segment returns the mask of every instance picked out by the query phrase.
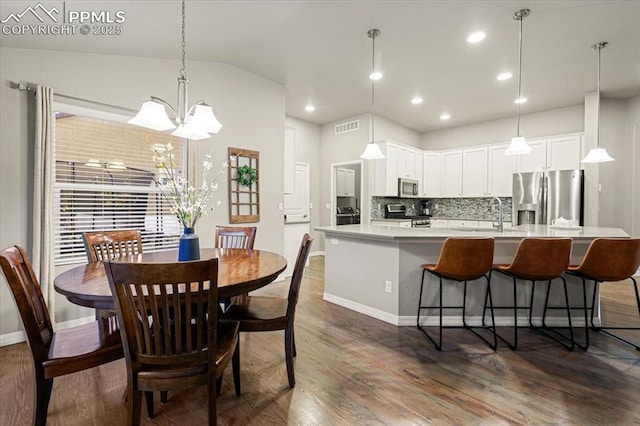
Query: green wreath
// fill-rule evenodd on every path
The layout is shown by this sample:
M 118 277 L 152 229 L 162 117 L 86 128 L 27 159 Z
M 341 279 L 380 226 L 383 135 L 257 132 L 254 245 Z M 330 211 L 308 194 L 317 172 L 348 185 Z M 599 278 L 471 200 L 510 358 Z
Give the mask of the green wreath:
M 246 164 L 238 169 L 237 174 L 237 180 L 240 185 L 251 187 L 257 180 L 257 174 L 256 170 Z

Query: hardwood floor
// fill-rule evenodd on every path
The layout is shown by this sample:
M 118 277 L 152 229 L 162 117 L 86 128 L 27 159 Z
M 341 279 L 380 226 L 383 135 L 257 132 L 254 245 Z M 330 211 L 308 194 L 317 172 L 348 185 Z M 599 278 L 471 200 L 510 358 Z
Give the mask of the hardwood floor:
M 640 424 L 640 352 L 600 334 L 592 333 L 592 345 L 588 352 L 577 350 L 571 354 L 551 340 L 532 331 L 522 330 L 519 350 L 514 353 L 501 344 L 495 353 L 474 336 L 463 330 L 444 330 L 444 352 L 437 352 L 415 327 L 396 327 L 323 301 L 323 257 L 314 257 L 306 271 L 298 306 L 296 324 L 297 357 L 295 362 L 296 388 L 288 389 L 284 355 L 283 332 L 243 334 L 241 339 L 242 397 L 234 396 L 231 371 L 225 374 L 223 392 L 218 401 L 218 422 L 222 425 L 335 425 L 526 424 L 619 425 Z M 125 365 L 121 360 L 95 369 L 55 379 L 48 419 L 48 425 L 125 425 L 125 405 L 122 400 Z M 33 381 L 30 354 L 26 343 L 0 348 L 0 425 L 28 425 L 33 409 Z M 161 404 L 156 394 L 156 417 L 150 422 L 143 408 L 142 424 L 203 424 L 206 420 L 206 390 L 202 388 L 170 394 L 168 403 Z M 631 285 L 603 285 L 603 303 L 628 304 L 633 302 Z M 288 285 L 282 283 L 269 286 L 262 293 L 284 294 Z M 640 331 L 634 334 L 640 341 Z

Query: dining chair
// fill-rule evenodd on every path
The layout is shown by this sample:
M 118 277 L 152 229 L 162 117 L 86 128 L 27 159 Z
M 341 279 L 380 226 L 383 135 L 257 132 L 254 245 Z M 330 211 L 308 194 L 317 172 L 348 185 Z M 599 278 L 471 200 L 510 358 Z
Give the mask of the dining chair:
M 630 280 L 634 289 L 637 309 L 640 317 L 640 293 L 638 289 L 638 284 L 634 276 L 640 267 L 640 238 L 596 238 L 590 244 L 584 257 L 579 265 L 568 266 L 566 273 L 582 278 L 583 299 L 585 330 L 585 345 L 578 345 L 585 350 L 589 348 L 589 325 L 587 319 L 588 310 L 591 309 L 590 323 L 592 329 L 599 331 L 629 345 L 634 346 L 636 350 L 640 350 L 640 344 L 631 342 L 617 334 L 609 332 L 610 329 L 639 330 L 639 326 L 618 326 L 594 325 L 594 318 L 595 305 L 600 282 L 619 282 L 617 285 L 626 280 Z M 586 289 L 587 280 L 594 281 L 593 293 L 590 308 L 587 304 Z
M 153 405 L 149 398 L 153 391 L 179 390 L 207 384 L 209 425 L 216 424 L 217 413 L 216 397 L 219 378 L 234 355 L 238 340 L 238 322 L 218 322 L 217 297 L 218 259 L 171 263 L 142 263 L 107 261 L 105 267 L 121 327 L 121 333 L 127 368 L 127 412 L 129 424 L 139 425 L 143 391 L 147 398 L 148 415 L 153 417 Z
M 223 316 L 226 319 L 240 322 L 240 332 L 259 332 L 285 330 L 285 356 L 288 380 L 290 388 L 295 387 L 295 381 L 293 365 L 293 357 L 297 356 L 295 343 L 294 322 L 297 303 L 305 266 L 313 239 L 306 233 L 302 239 L 291 280 L 287 299 L 282 298 L 262 296 L 253 296 L 245 295 L 236 297 Z M 234 377 L 236 380 L 236 394 L 240 394 L 239 356 L 233 358 Z
M 249 249 L 253 249 L 257 228 L 258 227 L 244 227 L 222 226 L 216 226 L 215 231 L 215 248 L 228 248 Z
M 477 336 L 495 350 L 497 346 L 493 310 L 491 310 L 491 324 L 489 328 L 493 336 L 493 344 L 475 330 L 476 327 L 468 326 L 465 315 L 466 310 L 467 282 L 485 278 L 487 287 L 486 294 L 490 303 L 490 309 L 493 305 L 489 284 L 491 267 L 492 269 L 495 244 L 495 239 L 491 237 L 483 238 L 458 238 L 448 237 L 444 242 L 438 259 L 435 264 L 421 264 L 423 271 L 418 303 L 417 326 L 434 345 L 437 351 L 442 350 L 442 328 L 465 328 Z M 463 300 L 462 305 L 448 306 L 443 306 L 443 279 L 455 281 L 464 283 L 463 290 Z M 422 300 L 425 283 L 425 278 L 427 271 L 439 278 L 439 302 L 438 306 L 422 305 Z M 420 322 L 420 312 L 425 309 L 438 309 L 439 315 L 439 338 L 437 342 L 430 336 Z M 443 309 L 462 309 L 462 326 L 443 326 Z M 483 323 L 481 328 L 487 328 Z
M 517 350 L 518 340 L 518 310 L 529 310 L 529 327 L 535 329 L 560 343 L 569 350 L 573 351 L 575 345 L 572 325 L 566 280 L 562 275 L 569 265 L 572 240 L 571 238 L 525 238 L 520 241 L 510 265 L 494 264 L 492 270 L 512 277 L 513 297 L 513 306 L 493 306 L 493 309 L 513 309 L 514 333 L 513 343 L 509 342 L 496 332 L 496 336 L 503 341 L 513 350 Z M 546 333 L 540 328 L 533 325 L 532 317 L 535 289 L 537 281 L 547 281 L 547 288 L 542 323 L 543 328 L 554 332 L 556 331 L 546 326 L 546 315 L 547 309 L 566 309 L 570 338 L 556 333 L 561 339 L 569 340 L 570 344 L 565 344 L 560 340 Z M 549 292 L 553 279 L 560 279 L 563 283 L 565 307 L 548 307 Z M 517 279 L 532 281 L 530 300 L 528 306 L 518 306 L 517 289 Z M 485 295 L 485 313 L 487 308 Z
M 143 250 L 140 230 L 108 230 L 83 233 L 83 240 L 88 260 L 88 263 L 92 263 L 109 260 L 119 257 L 141 254 Z
M 18 246 L 13 246 L 0 252 L 0 263 L 20 313 L 33 359 L 36 383 L 34 419 L 36 425 L 45 425 L 54 378 L 105 364 L 123 357 L 123 351 L 117 322 L 115 317 L 100 319 L 90 323 L 54 332 L 46 304 L 42 295 L 41 289 L 28 258 L 23 248 Z

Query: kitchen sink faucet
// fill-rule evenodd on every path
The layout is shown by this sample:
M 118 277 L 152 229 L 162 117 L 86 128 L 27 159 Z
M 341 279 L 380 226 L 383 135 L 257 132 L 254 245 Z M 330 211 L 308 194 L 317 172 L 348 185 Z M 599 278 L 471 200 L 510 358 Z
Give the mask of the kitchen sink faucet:
M 493 227 L 497 229 L 495 230 L 498 232 L 503 232 L 504 228 L 503 227 L 503 204 L 500 198 L 498 197 L 494 197 L 491 201 L 492 203 L 494 199 L 498 201 L 499 208 L 498 217 L 498 224 L 493 224 Z

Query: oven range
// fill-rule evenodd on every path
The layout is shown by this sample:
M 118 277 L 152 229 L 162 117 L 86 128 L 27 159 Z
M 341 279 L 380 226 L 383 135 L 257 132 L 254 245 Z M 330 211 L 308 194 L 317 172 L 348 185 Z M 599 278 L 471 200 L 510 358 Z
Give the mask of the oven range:
M 431 217 L 427 215 L 423 215 L 413 216 L 406 214 L 406 206 L 402 204 L 387 204 L 385 207 L 385 219 L 411 219 L 411 225 L 416 228 L 423 227 L 431 227 Z

